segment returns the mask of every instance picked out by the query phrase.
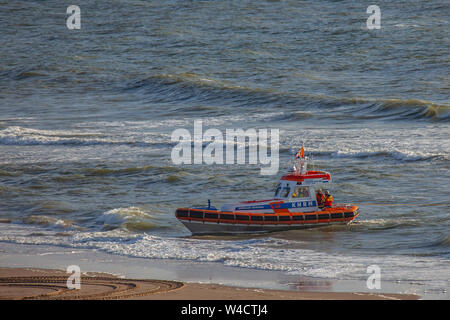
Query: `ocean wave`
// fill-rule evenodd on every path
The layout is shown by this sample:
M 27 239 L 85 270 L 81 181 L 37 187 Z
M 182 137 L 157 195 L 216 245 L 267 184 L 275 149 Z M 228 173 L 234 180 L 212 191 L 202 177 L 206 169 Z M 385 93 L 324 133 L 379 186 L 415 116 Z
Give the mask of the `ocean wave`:
M 344 97 L 332 96 L 302 92 L 282 92 L 272 89 L 243 86 L 227 81 L 210 78 L 192 73 L 182 73 L 180 74 L 159 74 L 140 80 L 128 83 L 122 90 L 143 94 L 144 99 L 150 98 L 153 103 L 164 103 L 183 102 L 183 106 L 176 109 L 177 114 L 222 114 L 222 110 L 227 107 L 238 107 L 253 108 L 260 111 L 264 108 L 281 107 L 289 110 L 284 119 L 292 121 L 299 121 L 315 117 L 339 119 L 362 119 L 413 120 L 425 119 L 445 122 L 450 120 L 450 104 L 440 103 L 417 99 L 406 99 L 359 97 Z M 209 107 L 198 107 L 198 103 L 207 104 Z M 323 112 L 324 107 L 328 112 Z M 216 107 L 220 105 L 220 110 Z
M 265 102 L 253 93 L 263 93 L 263 96 L 271 92 L 268 90 L 247 87 L 235 84 L 229 81 L 213 79 L 208 77 L 192 73 L 181 73 L 177 74 L 157 74 L 150 77 L 129 83 L 122 90 L 131 91 L 138 91 L 151 96 L 155 98 L 154 102 L 193 101 L 212 101 L 216 100 L 242 102 L 246 101 L 255 103 L 254 99 Z
M 132 139 L 128 140 L 113 139 L 104 137 L 98 137 L 99 135 L 95 133 L 85 133 L 57 131 L 32 129 L 16 126 L 13 126 L 0 130 L 0 145 L 7 145 L 28 146 L 43 145 L 56 146 L 60 145 L 65 146 L 85 146 L 108 145 L 123 145 L 133 147 L 165 147 L 175 145 L 171 141 L 164 142 L 164 138 L 153 142 L 149 141 L 135 140 Z
M 93 137 L 93 133 L 76 132 L 72 131 L 68 132 L 55 130 L 42 130 L 13 126 L 0 130 L 0 145 L 33 146 L 37 145 L 50 146 L 102 146 L 107 145 L 147 148 L 161 148 L 165 149 L 174 147 L 179 142 L 171 140 L 171 134 L 163 132 L 157 133 L 139 132 L 148 122 L 144 121 L 134 126 L 128 126 L 127 122 L 120 124 L 126 128 L 119 132 L 114 131 L 111 137 Z M 219 126 L 234 121 L 238 122 L 245 121 L 265 121 L 281 114 L 276 112 L 249 115 L 245 116 L 235 115 L 212 119 L 204 119 L 203 126 L 203 133 L 211 126 Z M 183 120 L 175 126 L 170 119 L 166 121 L 161 121 L 158 126 L 165 128 L 178 126 L 193 131 L 194 121 L 190 122 Z M 224 129 L 223 134 L 223 144 L 232 144 L 239 143 L 234 140 L 234 136 L 227 140 L 228 135 Z M 192 134 L 192 142 L 201 141 L 204 148 L 215 139 L 208 138 L 196 140 Z M 253 129 L 247 135 L 251 135 L 253 131 L 256 139 L 259 129 Z M 102 123 L 108 130 L 108 123 Z M 264 141 L 258 141 L 259 145 L 263 145 Z M 123 140 L 124 136 L 129 139 Z M 235 128 L 240 129 L 242 125 Z M 115 121 L 114 126 L 118 125 Z M 250 142 L 244 142 L 245 145 Z
M 31 216 L 23 217 L 22 222 L 26 224 L 37 225 L 58 229 L 75 229 L 79 230 L 83 229 L 76 225 L 73 221 L 66 219 L 57 218 L 43 215 L 29 215 Z
M 395 160 L 404 161 L 416 161 L 439 160 L 448 160 L 448 156 L 441 154 L 435 154 L 409 151 L 389 150 L 365 151 L 342 151 L 337 151 L 329 153 L 331 157 L 338 158 L 390 158 Z
M 37 200 L 33 205 L 31 211 L 37 215 L 32 218 L 45 217 L 47 220 L 47 216 L 43 215 L 44 214 L 55 216 L 71 214 L 77 211 L 75 210 L 72 205 L 64 201 L 50 200 Z M 47 186 L 39 184 L 37 189 L 46 188 Z M 34 187 L 36 186 L 31 186 Z
M 309 119 L 315 117 L 314 113 L 310 112 L 299 111 L 295 111 L 291 113 L 288 116 L 289 119 L 298 120 L 304 120 Z
M 450 247 L 450 235 L 447 235 L 438 240 L 434 243 L 433 242 L 433 246 L 439 246 L 446 247 Z
M 160 166 L 154 165 L 146 165 L 144 166 L 131 167 L 119 168 L 106 168 L 102 167 L 90 168 L 82 169 L 83 176 L 104 176 L 115 175 L 113 176 L 122 175 L 126 175 L 144 173 L 150 172 L 155 175 L 162 174 L 172 174 L 183 173 L 184 169 L 176 166 L 172 166 L 164 165 Z
M 313 95 L 300 92 L 293 94 L 285 92 L 280 92 L 273 88 L 265 88 L 234 83 L 227 80 L 216 79 L 192 73 L 181 73 L 179 74 L 158 74 L 136 81 L 131 81 L 121 88 L 124 92 L 137 94 L 138 98 L 155 103 L 169 103 L 177 107 L 169 112 L 175 112 L 179 115 L 192 115 L 196 114 L 207 115 L 223 115 L 225 111 L 237 114 L 236 108 L 243 108 L 243 112 L 248 115 L 250 109 L 252 114 L 264 113 L 270 109 L 283 107 L 294 108 L 300 106 L 314 105 L 317 101 L 307 99 Z
M 381 149 L 375 150 L 353 150 L 349 149 L 339 150 L 319 150 L 309 149 L 306 156 L 313 157 L 313 159 L 322 158 L 344 158 L 367 159 L 385 158 L 400 161 L 410 162 L 417 161 L 429 161 L 431 160 L 450 161 L 449 154 L 431 153 L 416 151 L 407 151 L 405 150 L 401 151 L 396 149 L 392 150 Z M 280 147 L 280 153 L 285 153 L 294 154 L 299 150 L 291 147 Z
M 83 231 L 65 235 L 42 231 L 36 226 L 31 228 L 13 224 L 5 226 L 0 225 L 0 241 L 21 244 L 42 244 L 60 246 L 77 249 L 88 249 L 97 250 L 115 255 L 152 259 L 164 259 L 190 261 L 194 264 L 198 262 L 215 262 L 227 266 L 254 269 L 283 271 L 292 274 L 324 278 L 367 280 L 367 266 L 374 264 L 379 265 L 385 274 L 384 279 L 393 281 L 406 280 L 413 278 L 417 281 L 432 282 L 438 285 L 447 284 L 448 276 L 448 260 L 437 257 L 398 255 L 376 255 L 370 254 L 346 255 L 341 253 L 325 252 L 292 246 L 292 241 L 270 237 L 246 239 L 225 240 L 221 239 L 201 239 L 178 237 L 164 237 L 143 233 L 131 233 L 123 228 L 95 232 Z M 119 225 L 133 218 L 147 218 L 150 214 L 141 208 L 131 207 L 110 210 L 99 217 L 99 221 Z M 52 236 L 39 236 L 40 231 Z M 384 223 L 380 221 L 370 221 L 375 224 Z
M 434 282 L 439 285 L 446 284 L 447 279 L 448 261 L 434 257 L 425 257 L 386 255 L 345 255 L 338 253 L 330 253 L 301 248 L 291 248 L 288 240 L 269 238 L 234 240 L 206 240 L 189 238 L 163 237 L 142 233 L 130 233 L 120 229 L 99 232 L 78 232 L 72 235 L 46 237 L 29 235 L 29 230 L 26 235 L 11 234 L 7 232 L 0 233 L 0 241 L 5 241 L 22 244 L 49 244 L 79 249 L 91 249 L 103 251 L 111 254 L 151 259 L 164 259 L 197 262 L 213 262 L 222 264 L 226 266 L 265 270 L 281 271 L 297 275 L 325 278 L 367 280 L 367 265 L 378 264 L 384 272 L 386 280 L 398 281 L 411 279 L 411 273 L 416 281 Z M 117 211 L 108 213 L 113 216 L 117 215 Z M 138 216 L 143 215 L 138 212 Z
M 0 169 L 0 177 L 2 176 L 13 177 L 17 177 L 22 175 L 24 173 L 21 171 L 12 171 Z
M 10 74 L 7 74 L 15 80 L 25 80 L 29 78 L 39 77 L 43 77 L 47 76 L 47 74 L 42 72 L 31 70 L 25 70 L 21 69 L 23 70 L 14 70 L 8 73 Z
M 408 119 L 427 119 L 439 121 L 450 121 L 450 105 L 442 103 L 437 103 L 429 101 L 416 99 L 386 99 L 380 98 L 376 99 L 372 98 L 363 98 L 353 97 L 351 98 L 343 98 L 339 99 L 343 104 L 354 105 L 355 107 L 350 110 L 356 118 L 381 118 L 397 120 Z
M 112 209 L 104 213 L 95 220 L 102 225 L 102 230 L 108 230 L 121 229 L 126 231 L 139 232 L 147 231 L 159 228 L 167 228 L 166 222 L 164 222 L 156 216 L 137 207 L 132 206 L 132 207 Z
M 363 227 L 373 231 L 376 230 L 376 231 L 400 228 L 420 226 L 423 225 L 423 221 L 419 219 L 409 218 L 404 218 L 388 219 L 381 218 L 377 219 L 359 220 L 355 225 L 356 228 L 360 228 Z
M 61 131 L 42 130 L 27 128 L 16 126 L 10 126 L 0 131 L 0 144 L 7 145 L 88 145 L 107 144 L 111 144 L 115 141 L 99 138 L 92 138 L 92 134 L 74 133 L 68 134 L 67 132 Z
M 144 172 L 144 173 L 154 169 L 154 166 L 148 165 L 147 166 L 137 167 L 117 168 L 119 169 L 107 168 L 87 168 L 83 170 L 83 173 L 88 176 L 101 176 L 114 175 L 131 174 Z
M 172 174 L 168 176 L 167 177 L 165 181 L 168 183 L 175 184 L 176 184 L 181 182 L 186 174 L 185 172 L 180 172 L 176 174 Z

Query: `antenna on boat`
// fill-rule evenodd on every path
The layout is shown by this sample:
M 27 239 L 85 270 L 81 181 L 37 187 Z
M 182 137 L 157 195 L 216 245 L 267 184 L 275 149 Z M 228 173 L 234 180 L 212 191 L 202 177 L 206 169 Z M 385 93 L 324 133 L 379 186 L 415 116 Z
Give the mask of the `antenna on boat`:
M 315 165 L 314 158 L 312 154 L 312 151 L 309 151 L 309 158 L 312 166 L 312 170 L 315 170 Z

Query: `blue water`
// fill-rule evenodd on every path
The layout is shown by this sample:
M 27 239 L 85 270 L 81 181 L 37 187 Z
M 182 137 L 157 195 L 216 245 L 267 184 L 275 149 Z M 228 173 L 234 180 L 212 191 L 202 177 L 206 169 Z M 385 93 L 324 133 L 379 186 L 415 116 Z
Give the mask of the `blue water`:
M 368 1 L 178 1 L 129 1 L 98 2 L 78 1 L 81 12 L 81 30 L 66 29 L 66 5 L 56 1 L 0 1 L 0 200 L 0 219 L 10 222 L 1 225 L 0 242 L 47 244 L 98 249 L 120 255 L 200 261 L 214 261 L 228 265 L 282 271 L 317 277 L 344 279 L 365 279 L 367 265 L 379 264 L 385 280 L 410 281 L 444 296 L 449 286 L 450 235 L 449 231 L 450 157 L 449 5 L 439 1 L 377 1 L 382 13 L 381 30 L 366 29 Z M 300 142 L 305 142 L 307 154 L 313 158 L 315 167 L 333 173 L 332 191 L 336 201 L 361 204 L 360 215 L 354 225 L 256 236 L 195 238 L 173 217 L 176 207 L 206 204 L 209 198 L 216 207 L 228 201 L 270 198 L 277 180 L 289 169 Z M 172 131 L 181 127 L 193 132 L 194 120 L 202 120 L 204 128 L 280 129 L 280 169 L 275 176 L 262 176 L 258 165 L 176 165 L 171 161 Z

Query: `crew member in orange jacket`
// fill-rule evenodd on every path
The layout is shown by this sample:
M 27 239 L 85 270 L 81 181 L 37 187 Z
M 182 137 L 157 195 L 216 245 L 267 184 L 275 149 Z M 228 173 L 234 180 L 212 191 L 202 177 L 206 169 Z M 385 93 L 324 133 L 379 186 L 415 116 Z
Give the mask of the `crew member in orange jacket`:
M 333 202 L 333 198 L 332 196 L 328 190 L 326 190 L 325 195 L 324 203 L 324 207 L 331 207 Z
M 319 188 L 317 191 L 316 198 L 318 207 L 322 208 L 324 205 L 324 194 L 323 194 L 321 189 Z

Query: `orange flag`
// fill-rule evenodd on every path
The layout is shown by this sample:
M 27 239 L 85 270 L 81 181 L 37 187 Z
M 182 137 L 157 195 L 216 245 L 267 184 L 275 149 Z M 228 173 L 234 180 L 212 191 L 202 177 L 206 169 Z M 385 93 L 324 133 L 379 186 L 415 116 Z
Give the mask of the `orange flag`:
M 304 149 L 302 146 L 301 149 L 297 152 L 296 157 L 297 158 L 304 158 Z

